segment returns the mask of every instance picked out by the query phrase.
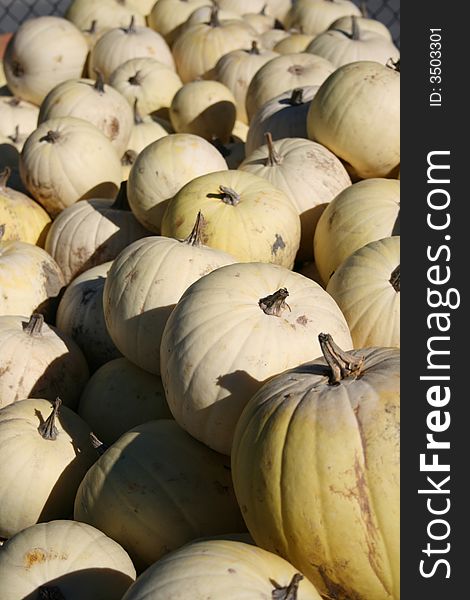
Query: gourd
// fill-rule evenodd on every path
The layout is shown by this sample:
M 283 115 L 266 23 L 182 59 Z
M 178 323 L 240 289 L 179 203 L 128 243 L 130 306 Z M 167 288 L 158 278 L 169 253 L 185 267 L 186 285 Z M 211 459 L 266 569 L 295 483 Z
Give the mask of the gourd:
M 97 3 L 96 0 L 72 0 L 64 16 L 76 25 L 79 29 L 84 30 L 90 27 L 94 20 L 97 33 L 101 34 L 110 29 L 118 27 L 125 27 L 129 24 L 131 17 L 134 17 L 136 26 L 145 26 L 145 17 L 135 5 L 131 5 L 128 0 L 101 0 Z
M 90 376 L 86 360 L 77 344 L 67 335 L 55 327 L 45 324 L 43 316 L 36 313 L 28 317 L 5 315 L 0 315 L 0 362 L 3 366 L 0 370 L 0 408 L 26 398 L 42 398 L 53 401 L 59 395 L 64 404 L 70 408 L 75 409 L 82 391 Z
M 257 545 L 283 556 L 312 581 L 322 595 L 341 599 L 368 598 L 387 600 L 399 598 L 400 479 L 399 472 L 399 406 L 400 389 L 399 350 L 391 348 L 363 348 L 349 352 L 342 351 L 330 334 L 321 334 L 320 341 L 324 357 L 294 368 L 270 380 L 251 399 L 237 424 L 232 451 L 232 470 L 237 497 L 249 530 Z
M 58 330 L 73 339 L 83 352 L 92 373 L 102 365 L 121 356 L 108 333 L 104 317 L 103 304 L 103 291 L 108 271 L 111 265 L 110 261 L 88 269 L 76 277 L 70 282 L 60 300 L 57 311 L 56 324 Z
M 3 483 L 0 489 L 0 537 L 7 538 L 36 523 L 67 518 L 71 513 L 77 488 L 88 470 L 97 458 L 96 450 L 91 446 L 89 436 L 91 431 L 84 421 L 70 409 L 62 405 L 58 398 L 52 402 L 44 399 L 28 399 L 19 401 L 0 409 L 0 476 Z M 17 457 L 18 461 L 11 461 L 12 456 Z
M 346 321 L 333 299 L 313 281 L 279 266 L 260 263 L 243 263 L 222 267 L 195 282 L 184 294 L 167 321 L 161 344 L 161 374 L 169 407 L 176 421 L 193 436 L 217 451 L 229 455 L 236 423 L 249 399 L 270 377 L 319 355 L 318 334 L 324 327 L 333 332 L 345 347 L 351 347 L 352 343 Z
M 121 546 L 98 530 L 86 524 L 70 520 L 55 520 L 48 523 L 40 523 L 27 528 L 11 538 L 3 548 L 0 557 L 0 579 L 2 583 L 2 599 L 7 600 L 16 600 L 20 597 L 25 598 L 37 593 L 44 598 L 61 597 L 70 600 L 79 600 L 84 597 L 98 597 L 103 600 L 114 600 L 121 597 L 134 581 L 136 576 L 135 569 L 128 555 Z
M 328 282 L 327 291 L 337 302 L 343 313 L 350 329 L 354 347 L 359 348 L 373 346 L 400 347 L 400 237 L 393 236 L 367 244 L 355 252 L 340 265 Z
M 39 110 L 34 104 L 13 96 L 0 96 L 0 131 L 4 136 L 9 137 L 12 141 L 20 152 L 26 138 L 36 129 Z
M 154 233 L 160 234 L 162 217 L 169 200 L 187 183 L 201 175 L 223 170 L 228 168 L 225 160 L 212 144 L 200 137 L 192 134 L 171 134 L 151 144 L 139 154 L 129 174 L 127 185 L 127 193 L 129 204 L 133 213 L 140 223 L 150 231 Z
M 197 8 L 207 5 L 207 0 L 157 0 L 154 5 L 149 15 L 148 20 L 149 27 L 160 33 L 165 39 L 171 46 L 179 34 L 182 26 L 184 25 L 190 16 Z
M 276 43 L 273 50 L 281 54 L 302 53 L 306 51 L 307 46 L 311 43 L 314 38 L 314 36 L 307 34 L 294 31 L 285 38 Z
M 241 262 L 252 262 L 257 261 L 278 264 L 292 269 L 300 241 L 300 220 L 296 209 L 286 194 L 267 182 L 262 177 L 238 170 L 227 170 L 200 176 L 186 184 L 168 203 L 162 221 L 162 234 L 170 237 L 183 238 L 189 234 L 198 212 L 202 210 L 206 223 L 203 239 L 204 244 L 228 253 Z
M 360 9 L 351 0 L 297 0 L 291 7 L 286 17 L 285 21 L 286 29 L 295 28 L 299 29 L 304 33 L 315 35 L 324 31 L 338 18 L 344 16 L 361 16 Z
M 192 542 L 164 557 L 147 569 L 129 589 L 123 600 L 142 600 L 146 598 L 162 599 L 171 597 L 190 598 L 194 600 L 204 600 L 208 598 L 231 600 L 239 600 L 242 593 L 247 598 L 261 598 L 281 600 L 321 600 L 312 584 L 293 568 L 289 563 L 278 556 L 255 546 L 232 540 L 212 540 Z
M 393 42 L 392 34 L 387 26 L 379 20 L 362 16 L 354 16 L 361 30 L 368 31 L 380 34 L 388 40 Z M 338 18 L 330 25 L 328 29 L 341 29 L 352 30 L 352 16 L 344 16 Z
M 257 12 L 252 8 L 248 11 L 242 15 L 243 20 L 246 22 L 260 35 L 264 33 L 273 29 L 276 23 L 275 17 L 267 13 L 266 12 L 266 4 L 264 4 L 261 10 Z
M 61 117 L 43 122 L 29 137 L 23 148 L 20 159 L 20 175 L 29 192 L 46 210 L 54 218 L 65 208 L 82 199 L 93 198 L 114 198 L 118 192 L 121 180 L 121 167 L 120 160 L 112 144 L 100 130 L 92 124 L 76 117 Z
M 249 121 L 253 118 L 254 114 L 267 102 L 284 92 L 291 91 L 296 88 L 307 86 L 321 85 L 334 70 L 334 66 L 324 58 L 306 53 L 284 54 L 273 59 L 260 68 L 251 81 L 247 91 L 246 100 L 246 109 Z
M 110 361 L 103 365 L 93 374 L 82 393 L 78 407 L 77 412 L 90 426 L 97 437 L 106 445 L 111 445 L 122 435 L 132 427 L 157 419 L 171 419 L 172 415 L 168 407 L 160 377 L 144 370 L 135 365 L 124 357 L 120 357 Z
M 289 32 L 282 29 L 273 29 L 260 35 L 259 38 L 260 46 L 266 50 L 273 50 L 274 46 L 280 41 L 285 38 L 289 36 Z
M 186 289 L 199 278 L 217 268 L 234 262 L 234 258 L 226 253 L 203 245 L 204 231 L 204 222 L 202 214 L 198 214 L 189 236 L 182 241 L 162 236 L 151 236 L 129 245 L 114 261 L 109 272 L 104 289 L 103 302 L 105 319 L 109 334 L 123 355 L 144 370 L 156 374 L 160 374 L 160 343 L 165 325 L 173 309 Z
M 201 6 L 195 10 L 181 27 L 178 33 L 178 37 L 182 35 L 189 28 L 196 24 L 205 23 L 210 23 L 212 11 L 214 4 L 210 5 Z M 235 20 L 242 21 L 242 15 L 236 12 L 224 10 L 220 10 L 220 6 L 217 15 L 219 22 L 230 20 Z
M 87 473 L 81 483 L 76 496 L 74 514 L 75 520 L 86 522 L 96 527 L 123 546 L 132 559 L 138 571 L 143 570 L 169 552 L 198 537 L 214 535 L 229 531 L 234 533 L 246 531 L 233 491 L 228 460 L 195 440 L 185 432 L 172 420 L 156 420 L 130 429 L 110 446 Z

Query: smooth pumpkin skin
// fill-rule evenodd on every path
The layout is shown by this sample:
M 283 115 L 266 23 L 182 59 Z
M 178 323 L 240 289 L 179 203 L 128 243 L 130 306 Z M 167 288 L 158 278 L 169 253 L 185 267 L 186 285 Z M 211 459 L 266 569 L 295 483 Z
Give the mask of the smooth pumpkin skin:
M 267 50 L 273 50 L 274 46 L 280 41 L 285 38 L 289 36 L 289 32 L 282 29 L 273 29 L 264 33 L 259 36 L 260 46 Z
M 354 252 L 368 243 L 393 235 L 399 234 L 400 188 L 400 180 L 373 178 L 356 183 L 341 192 L 328 205 L 318 221 L 314 239 L 314 249 L 315 261 L 322 279 L 326 286 L 332 275 L 342 262 Z
M 9 136 L 12 140 L 18 138 L 18 141 L 14 144 L 20 152 L 24 141 L 36 128 L 39 110 L 37 106 L 31 103 L 12 96 L 0 96 L 0 133 L 6 136 Z
M 148 25 L 163 36 L 171 46 L 180 33 L 182 28 L 192 13 L 200 7 L 207 5 L 207 0 L 158 0 L 154 4 L 150 12 L 148 19 Z
M 346 322 L 333 299 L 313 281 L 279 266 L 262 263 L 241 263 L 220 268 L 197 281 L 186 291 L 168 320 L 161 343 L 161 374 L 169 406 L 176 421 L 192 435 L 217 451 L 229 455 L 236 423 L 246 403 L 267 379 L 319 354 L 317 336 L 321 329 L 329 328 L 345 347 L 353 347 Z M 288 290 L 287 306 L 282 310 L 280 316 L 266 314 L 259 305 L 259 300 L 283 288 Z
M 400 263 L 400 239 L 398 235 L 366 244 L 342 262 L 329 281 L 326 290 L 338 303 L 348 323 L 355 348 L 374 346 L 383 346 L 400 347 L 400 289 L 398 281 L 398 290 L 393 287 L 391 280 L 392 274 Z
M 168 202 L 184 185 L 199 176 L 205 174 L 228 169 L 226 162 L 218 150 L 211 144 L 199 136 L 186 133 L 182 134 L 171 134 L 153 143 L 141 152 L 130 171 L 127 186 L 128 201 L 132 211 L 141 224 L 153 233 L 160 234 L 161 230 L 161 221 Z
M 232 470 L 237 497 L 249 530 L 258 545 L 279 554 L 291 562 L 315 584 L 321 593 L 340 599 L 361 598 L 388 600 L 399 598 L 399 482 L 399 350 L 390 348 L 368 348 L 352 351 L 356 358 L 365 357 L 365 365 L 360 378 L 345 378 L 337 385 L 328 385 L 330 370 L 321 358 L 288 371 L 272 379 L 250 400 L 237 425 L 232 452 Z
M 246 531 L 233 491 L 228 459 L 214 452 L 188 435 L 172 420 L 155 420 L 131 429 L 109 448 L 86 474 L 78 490 L 75 502 L 74 519 L 93 525 L 120 543 L 131 557 L 139 572 L 169 552 L 198 537 L 214 535 L 229 531 L 234 533 Z
M 237 170 L 228 170 L 201 176 L 189 182 L 169 201 L 162 220 L 162 234 L 170 237 L 183 238 L 189 235 L 198 211 L 202 211 L 206 223 L 203 234 L 203 242 L 210 247 L 219 249 L 232 255 L 240 262 L 267 262 L 292 268 L 300 240 L 300 219 L 294 206 L 286 195 L 259 176 Z M 240 196 L 240 201 L 234 206 L 223 200 L 219 186 L 224 186 L 233 190 Z
M 58 432 L 56 440 L 44 439 L 38 431 L 38 426 L 49 417 L 52 411 L 52 403 L 44 399 L 25 399 L 0 409 L 0 476 L 3 484 L 0 488 L 0 537 L 9 538 L 25 528 L 39 522 L 68 518 L 72 511 L 76 491 L 85 474 L 97 458 L 96 450 L 91 446 L 89 436 L 91 431 L 86 423 L 69 408 L 62 406 L 55 420 L 55 426 Z M 13 456 L 17 458 L 17 462 L 11 460 Z
M 393 68 L 373 61 L 359 61 L 344 65 L 336 69 L 323 84 L 311 103 L 307 118 L 308 137 L 324 145 L 349 165 L 348 169 L 355 180 L 382 177 L 391 177 L 400 162 L 400 73 Z
M 278 556 L 255 546 L 238 541 L 228 540 L 209 540 L 191 543 L 163 558 L 147 569 L 129 589 L 122 600 L 143 600 L 148 597 L 154 600 L 166 600 L 170 598 L 190 598 L 194 600 L 205 600 L 209 598 L 216 600 L 239 600 L 243 598 L 257 598 L 271 600 L 275 588 L 273 581 L 281 587 L 287 587 L 297 572 L 289 563 Z M 307 579 L 301 579 L 296 596 L 297 600 L 320 600 L 319 594 Z
M 120 0 L 101 0 L 97 3 L 96 0 L 73 0 L 66 10 L 65 17 L 76 25 L 82 31 L 89 29 L 93 21 L 96 20 L 98 37 L 107 30 L 118 27 L 127 27 L 132 16 L 134 16 L 136 25 L 145 26 L 145 17 L 138 9 L 138 5 L 129 3 L 128 0 L 124 3 Z
M 285 19 L 286 30 L 294 28 L 303 31 L 303 33 L 315 35 L 324 31 L 339 17 L 352 15 L 361 16 L 360 8 L 350 0 L 297 0 L 291 7 Z
M 89 525 L 70 520 L 57 520 L 31 526 L 18 533 L 3 546 L 0 555 L 0 580 L 2 584 L 2 599 L 7 600 L 35 597 L 38 586 L 58 587 L 63 596 L 70 600 L 79 600 L 84 597 L 98 597 L 103 600 L 118 600 L 135 580 L 136 574 L 135 569 L 127 553 L 113 540 Z
M 89 378 L 88 366 L 84 356 L 74 340 L 55 327 L 40 322 L 42 318 L 5 315 L 1 315 L 0 320 L 0 382 L 0 408 L 26 398 L 39 397 L 53 401 L 58 395 L 65 405 L 73 409 L 77 406 L 79 397 Z M 30 330 L 25 328 L 30 321 L 31 325 L 36 321 L 35 327 Z
M 289 36 L 283 39 L 276 43 L 273 49 L 276 52 L 280 54 L 289 54 L 299 52 L 304 52 L 309 44 L 314 38 L 314 36 L 308 34 L 295 32 L 289 34 Z
M 369 31 L 380 34 L 390 41 L 393 41 L 392 35 L 388 27 L 381 22 L 375 19 L 359 16 L 355 16 L 357 22 L 362 30 Z M 335 20 L 329 27 L 329 29 L 342 29 L 350 32 L 352 28 L 352 16 L 343 16 Z

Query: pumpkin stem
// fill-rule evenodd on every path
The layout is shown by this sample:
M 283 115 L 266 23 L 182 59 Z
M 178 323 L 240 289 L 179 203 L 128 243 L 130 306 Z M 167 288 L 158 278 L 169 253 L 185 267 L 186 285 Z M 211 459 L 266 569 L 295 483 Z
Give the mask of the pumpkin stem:
M 135 20 L 135 16 L 133 15 L 132 14 L 129 26 L 126 28 L 122 28 L 122 32 L 123 31 L 127 34 L 134 34 L 136 33 Z
M 358 358 L 350 353 L 346 353 L 334 342 L 331 334 L 320 333 L 318 337 L 321 349 L 324 357 L 331 370 L 329 381 L 329 385 L 338 385 L 342 379 L 350 376 L 357 378 L 362 372 L 364 365 L 364 357 Z
M 11 174 L 11 169 L 9 166 L 5 166 L 3 170 L 0 173 L 0 189 L 3 189 L 7 187 L 8 181 Z
M 208 24 L 212 27 L 219 27 L 220 25 L 219 17 L 218 16 L 219 10 L 218 6 L 214 4 L 211 9 L 210 19 Z
M 286 308 L 288 308 L 290 312 L 290 307 L 285 300 L 289 294 L 287 288 L 281 288 L 272 294 L 260 299 L 258 302 L 259 307 L 261 308 L 266 315 L 270 315 L 280 317 L 283 313 Z
M 265 16 L 266 14 L 267 4 L 265 3 L 262 8 L 259 14 Z
M 301 65 L 296 64 L 291 66 L 287 69 L 289 73 L 299 76 L 303 74 L 304 72 L 304 67 Z
M 352 23 L 351 40 L 357 41 L 360 40 L 360 31 L 358 21 L 356 16 L 352 16 L 351 19 L 352 19 Z
M 138 109 L 138 100 L 136 97 L 134 101 L 133 107 L 134 125 L 138 125 L 143 123 L 143 119 L 141 114 Z
M 272 600 L 297 600 L 298 588 L 301 580 L 305 577 L 299 573 L 295 573 L 292 578 L 289 584 L 285 587 L 281 586 L 275 581 L 270 579 L 271 584 L 276 588 L 271 593 Z
M 38 588 L 38 600 L 66 600 L 65 597 L 57 586 L 42 586 Z
M 14 134 L 12 135 L 6 136 L 14 143 L 18 143 L 20 135 L 19 134 L 19 127 L 18 123 L 15 127 Z
M 48 143 L 52 143 L 52 144 L 56 142 L 60 139 L 60 133 L 57 131 L 49 130 L 46 135 L 40 138 L 39 141 L 42 142 L 44 141 Z
M 96 79 L 95 81 L 94 88 L 99 94 L 103 94 L 105 92 L 104 83 L 104 78 L 103 74 L 99 69 L 95 68 L 94 67 L 94 71 L 96 75 Z
M 232 206 L 236 206 L 240 201 L 240 195 L 236 191 L 231 188 L 221 185 L 220 184 L 219 189 L 222 196 L 222 200 L 223 202 Z
M 260 55 L 260 51 L 258 46 L 257 41 L 253 40 L 252 43 L 251 48 L 249 52 L 250 55 Z
M 400 292 L 400 263 L 393 271 L 389 280 L 390 283 L 394 289 L 397 293 Z
M 53 406 L 52 411 L 48 418 L 41 424 L 39 425 L 38 430 L 43 439 L 48 440 L 54 441 L 57 437 L 58 431 L 55 425 L 55 420 L 59 413 L 59 410 L 62 403 L 61 399 L 58 397 L 52 402 Z
M 13 97 L 5 103 L 12 107 L 16 107 L 20 104 L 21 100 L 20 99 L 16 97 Z
M 4 238 L 5 230 L 5 224 L 0 224 L 0 241 L 1 243 L 3 236 Z
M 268 148 L 268 157 L 265 166 L 270 166 L 272 167 L 276 165 L 280 165 L 282 161 L 281 155 L 275 150 L 271 132 L 266 132 L 265 135 L 266 141 Z
M 390 57 L 386 64 L 387 67 L 392 69 L 398 72 L 400 72 L 400 60 L 399 58 L 396 62 L 391 58 Z
M 139 70 L 137 70 L 135 74 L 128 79 L 128 83 L 132 85 L 141 85 L 141 80 L 140 75 L 141 71 Z
M 202 232 L 205 225 L 205 221 L 202 213 L 199 209 L 194 226 L 190 234 L 182 241 L 187 244 L 193 246 L 200 246 L 202 243 Z
M 89 435 L 91 444 L 97 451 L 100 456 L 105 453 L 109 446 L 105 444 L 100 440 L 98 438 L 92 431 Z
M 115 200 L 111 207 L 113 209 L 130 211 L 130 207 L 128 202 L 127 193 L 127 181 L 121 181 L 120 188 Z M 134 152 L 133 150 L 129 150 L 126 152 Z
M 301 88 L 295 88 L 292 92 L 291 96 L 289 100 L 289 104 L 293 106 L 296 105 L 300 105 L 304 103 L 303 98 L 303 89 Z
M 20 62 L 16 60 L 13 60 L 11 66 L 12 72 L 15 77 L 21 77 L 25 74 L 24 68 Z
M 366 18 L 370 17 L 369 16 L 367 5 L 367 1 L 365 0 L 361 0 L 359 8 L 360 8 L 360 10 L 362 17 Z
M 96 33 L 97 27 L 97 20 L 95 19 L 93 19 L 89 28 L 90 29 L 87 29 L 83 30 L 83 33 L 90 34 L 92 35 Z
M 126 150 L 121 159 L 121 165 L 124 166 L 131 166 L 134 164 L 138 154 L 135 150 L 129 149 L 127 150 Z
M 44 322 L 44 316 L 39 313 L 33 313 L 30 318 L 28 322 L 23 322 L 23 331 L 32 337 L 34 336 L 38 336 L 42 334 L 42 329 Z

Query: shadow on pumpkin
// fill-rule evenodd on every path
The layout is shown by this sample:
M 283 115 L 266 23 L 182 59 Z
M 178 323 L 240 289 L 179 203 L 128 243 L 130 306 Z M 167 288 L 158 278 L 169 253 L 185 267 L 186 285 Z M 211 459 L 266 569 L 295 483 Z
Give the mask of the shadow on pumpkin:
M 215 137 L 225 144 L 229 142 L 231 134 L 236 118 L 236 107 L 232 102 L 226 101 L 219 101 L 206 108 L 184 127 L 184 131 L 196 134 L 210 141 Z

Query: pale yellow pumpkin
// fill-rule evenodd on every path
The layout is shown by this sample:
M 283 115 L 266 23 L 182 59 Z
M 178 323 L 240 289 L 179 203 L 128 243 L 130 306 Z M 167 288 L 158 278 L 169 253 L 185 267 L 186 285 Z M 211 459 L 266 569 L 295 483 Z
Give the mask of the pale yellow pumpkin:
M 162 234 L 171 237 L 182 238 L 189 235 L 198 211 L 202 211 L 206 222 L 202 240 L 207 245 L 227 252 L 241 262 L 262 262 L 278 264 L 292 269 L 300 241 L 300 220 L 296 209 L 289 198 L 283 192 L 267 182 L 262 177 L 238 170 L 228 170 L 200 176 L 185 185 L 168 203 L 162 221 Z
M 15 97 L 7 96 L 2 96 L 0 99 L 0 133 L 8 137 L 12 140 L 20 152 L 26 138 L 36 129 L 39 111 L 37 106 L 29 102 Z
M 147 57 L 130 59 L 119 66 L 110 76 L 110 84 L 126 98 L 130 105 L 134 106 L 136 99 L 138 102 L 139 110 L 142 115 L 153 113 L 167 118 L 169 108 L 176 92 L 183 86 L 179 77 L 173 69 L 153 58 Z
M 344 189 L 351 185 L 350 177 L 338 158 L 323 146 L 309 140 L 298 138 L 286 138 L 273 142 L 269 133 L 267 133 L 267 144 L 262 146 L 249 155 L 240 166 L 240 170 L 261 176 L 274 186 L 286 193 L 296 208 L 301 219 L 301 240 L 297 260 L 313 260 L 313 244 L 314 234 L 318 220 L 327 204 Z
M 232 471 L 236 493 L 249 530 L 257 544 L 286 558 L 315 584 L 323 596 L 341 599 L 368 598 L 379 600 L 399 600 L 400 481 L 399 468 L 399 406 L 400 391 L 399 350 L 390 348 L 367 348 L 344 353 L 333 342 L 330 335 L 321 334 L 321 341 L 326 360 L 321 358 L 288 371 L 270 380 L 250 400 L 237 425 L 232 451 Z
M 321 85 L 336 68 L 326 59 L 307 53 L 296 53 L 282 55 L 273 59 L 260 68 L 254 76 L 248 88 L 246 98 L 246 112 L 250 121 L 257 111 L 267 102 L 284 92 L 291 91 L 296 88 L 307 86 Z
M 235 50 L 226 54 L 219 59 L 214 69 L 214 79 L 222 83 L 230 89 L 233 94 L 236 101 L 237 113 L 237 119 L 242 122 L 248 123 L 245 105 L 247 89 L 256 72 L 265 64 L 270 60 L 279 55 L 275 52 L 267 50 L 259 49 L 257 42 L 254 40 L 250 49 Z
M 321 56 L 328 60 L 336 67 L 359 61 L 375 61 L 385 65 L 389 60 L 396 61 L 400 58 L 400 53 L 391 40 L 387 40 L 383 35 L 362 28 L 358 19 L 354 15 L 351 19 L 352 23 L 348 28 L 331 28 L 317 35 L 313 41 L 306 47 L 306 52 Z
M 90 268 L 70 282 L 61 298 L 57 311 L 56 320 L 57 329 L 61 332 L 72 338 L 81 349 L 92 372 L 102 365 L 121 356 L 107 332 L 103 308 L 103 291 L 108 271 L 111 265 L 111 261 Z
M 69 116 L 83 119 L 93 124 L 109 139 L 118 155 L 121 156 L 127 147 L 133 123 L 132 110 L 125 98 L 114 88 L 104 83 L 101 73 L 97 73 L 95 80 L 89 79 L 69 80 L 60 84 L 51 90 L 41 104 L 38 120 L 38 125 L 50 119 Z
M 26 195 L 8 186 L 8 182 L 11 172 L 11 167 L 6 167 L 0 174 L 0 223 L 5 225 L 5 231 L 2 239 L 5 241 L 10 240 L 15 240 L 35 244 L 43 247 L 46 235 L 51 222 L 50 218 L 43 208 Z
M 128 60 L 141 57 L 148 57 L 153 58 L 173 69 L 175 65 L 170 49 L 162 36 L 158 33 L 147 27 L 136 25 L 133 16 L 128 27 L 110 29 L 100 37 L 90 52 L 88 67 L 89 76 L 93 75 L 96 68 L 103 74 L 105 81 L 109 81 L 111 75 L 117 68 Z
M 208 78 L 219 59 L 225 54 L 233 50 L 251 47 L 252 40 L 257 38 L 256 32 L 246 23 L 242 20 L 218 21 L 218 9 L 214 6 L 209 23 L 202 23 L 191 26 L 177 38 L 172 49 L 177 71 L 182 81 L 186 83 L 200 77 Z
M 114 198 L 121 183 L 121 166 L 119 157 L 108 138 L 95 125 L 76 117 L 60 117 L 43 122 L 28 138 L 21 153 L 20 166 L 21 177 L 30 194 L 42 205 L 51 216 L 55 217 L 65 208 L 81 199 L 92 198 Z
M 246 22 L 260 35 L 264 33 L 273 29 L 275 25 L 275 17 L 265 12 L 266 3 L 260 12 L 251 12 L 243 13 L 242 18 Z
M 239 600 L 242 593 L 245 598 L 257 598 L 283 600 L 290 598 L 301 600 L 320 600 L 320 596 L 312 584 L 299 573 L 289 563 L 278 556 L 255 546 L 238 541 L 212 540 L 191 543 L 163 558 L 153 565 L 130 587 L 123 600 L 143 600 L 148 597 L 157 600 L 173 597 L 188 598 L 195 600 L 205 600 L 210 597 L 216 600 Z
M 289 36 L 277 42 L 273 49 L 277 53 L 281 54 L 302 53 L 306 51 L 307 46 L 311 43 L 315 36 L 307 34 L 298 32 L 294 32 L 289 34 Z
M 66 406 L 75 409 L 82 391 L 89 378 L 88 366 L 83 354 L 72 338 L 55 327 L 45 324 L 42 314 L 34 314 L 30 317 L 4 315 L 0 316 L 0 385 L 0 408 L 26 398 L 44 398 L 52 401 L 59 395 Z
M 35 245 L 19 241 L 2 241 L 3 232 L 6 228 L 0 224 L 0 290 L 0 315 L 29 315 L 35 312 L 42 312 L 50 322 L 53 318 L 59 294 L 65 285 L 65 280 L 60 268 L 51 256 L 44 250 Z
M 98 456 L 90 442 L 90 429 L 83 420 L 70 409 L 61 405 L 60 398 L 53 402 L 43 399 L 25 399 L 0 409 L 0 478 L 3 484 L 0 488 L 0 537 L 9 538 L 25 528 L 40 522 L 68 518 L 73 508 L 75 494 L 82 479 Z M 18 461 L 11 461 L 13 455 Z
M 376 19 L 356 15 L 354 16 L 361 30 L 368 31 L 380 34 L 390 41 L 393 41 L 392 34 L 386 25 L 380 21 Z M 348 31 L 352 31 L 352 16 L 343 16 L 335 20 L 329 27 L 329 29 L 340 29 Z
M 93 525 L 120 543 L 129 554 L 138 570 L 142 570 L 169 552 L 198 537 L 228 532 L 245 532 L 245 526 L 233 493 L 230 471 L 227 458 L 214 452 L 188 435 L 172 420 L 155 420 L 131 429 L 110 446 L 85 476 L 78 490 L 75 502 L 74 519 Z
M 201 6 L 195 10 L 181 27 L 178 33 L 177 38 L 193 25 L 203 23 L 209 23 L 211 19 L 211 15 L 214 4 Z M 242 20 L 241 14 L 232 11 L 222 10 L 218 9 L 218 19 L 220 22 L 230 20 Z
M 95 0 L 72 0 L 65 13 L 65 17 L 76 25 L 79 29 L 84 30 L 90 28 L 94 20 L 97 33 L 101 34 L 110 29 L 118 27 L 127 27 L 130 21 L 131 17 L 134 17 L 136 25 L 145 26 L 145 17 L 140 11 L 136 10 L 136 6 L 131 4 L 128 0 Z
M 114 259 L 121 250 L 137 239 L 146 237 L 150 233 L 137 220 L 126 206 L 125 197 L 125 188 L 116 200 L 94 199 L 79 202 L 65 209 L 53 222 L 49 229 L 46 240 L 45 249 L 54 258 L 61 268 L 67 283 L 79 274 L 92 267 Z
M 59 83 L 66 80 L 81 77 L 88 52 L 88 46 L 86 40 L 77 27 L 65 19 L 54 16 L 42 16 L 27 20 L 21 24 L 7 45 L 4 58 L 4 68 L 8 86 L 15 96 L 39 106 L 42 101 L 49 91 Z
M 148 20 L 149 27 L 160 33 L 165 39 L 170 46 L 179 34 L 184 25 L 192 13 L 200 7 L 207 5 L 207 0 L 158 0 L 154 4 L 149 15 Z
M 378 178 L 359 182 L 342 191 L 327 207 L 320 218 L 315 232 L 314 243 L 314 249 L 315 261 L 323 281 L 327 284 L 331 276 L 342 262 L 354 252 L 368 243 L 386 237 L 399 234 L 400 184 L 399 180 L 391 180 Z
M 400 347 L 400 237 L 394 236 L 366 244 L 342 262 L 328 282 L 327 291 L 339 305 L 348 323 L 355 348 L 374 346 Z
M 273 50 L 274 46 L 280 41 L 285 38 L 289 36 L 289 32 L 282 29 L 273 29 L 264 33 L 259 36 L 260 46 L 267 50 Z
M 284 92 L 270 100 L 257 110 L 250 122 L 246 142 L 246 152 L 247 156 L 265 143 L 266 133 L 270 132 L 274 141 L 286 138 L 308 138 L 306 120 L 311 101 L 318 90 L 320 86 L 305 86 Z
M 90 426 L 95 434 L 105 445 L 112 445 L 118 438 L 132 427 L 157 419 L 172 419 L 171 413 L 168 407 L 160 377 L 141 369 L 125 358 L 117 358 L 104 364 L 92 375 L 81 396 L 77 412 Z
M 228 141 L 236 120 L 236 100 L 229 88 L 218 81 L 207 81 L 201 80 L 186 83 L 175 95 L 170 106 L 170 118 L 172 125 L 177 133 L 188 133 L 197 135 L 209 141 L 216 138 L 224 142 Z
M 44 597 L 52 597 L 58 593 L 70 600 L 79 600 L 85 597 L 98 597 L 102 600 L 115 600 L 122 597 L 136 577 L 135 569 L 128 555 L 121 546 L 98 530 L 86 524 L 70 520 L 55 520 L 48 523 L 42 523 L 29 527 L 18 533 L 3 547 L 0 556 L 0 579 L 2 583 L 2 600 L 15 600 L 36 594 L 39 586 Z
M 201 240 L 204 236 L 204 224 L 202 215 L 198 215 L 192 231 L 188 237 L 182 241 L 161 236 L 148 237 L 132 244 L 120 253 L 113 263 L 106 281 L 103 298 L 104 313 L 109 334 L 124 356 L 146 371 L 156 374 L 160 374 L 160 343 L 165 325 L 173 309 L 186 289 L 201 277 L 219 267 L 235 262 L 234 258 L 226 253 L 202 245 Z
M 248 133 L 248 125 L 242 121 L 236 120 L 232 132 L 232 136 L 236 142 L 237 141 L 246 142 Z
M 217 0 L 217 4 L 220 9 L 225 10 L 229 10 L 237 13 L 241 15 L 248 13 L 257 13 L 261 12 L 263 8 L 266 4 L 265 0 Z
M 129 175 L 127 186 L 128 201 L 132 211 L 136 217 L 146 228 L 155 233 L 160 233 L 162 216 L 170 199 L 187 183 L 201 175 L 222 170 L 228 168 L 224 159 L 214 146 L 199 136 L 188 134 L 171 134 L 151 144 L 140 153 Z
M 168 135 L 174 131 L 169 121 L 148 115 L 142 116 L 138 107 L 138 101 L 135 100 L 133 111 L 134 115 L 134 123 L 128 143 L 128 150 L 135 152 L 135 159 L 142 150 L 152 143 Z M 123 180 L 127 180 L 134 159 L 129 167 L 126 177 L 123 177 Z
M 272 15 L 282 24 L 284 24 L 285 19 L 290 8 L 292 0 L 265 0 L 266 10 L 268 14 Z
M 297 0 L 291 7 L 285 19 L 285 24 L 287 28 L 296 28 L 300 30 L 304 33 L 315 35 L 324 31 L 339 17 L 352 15 L 361 16 L 360 8 L 350 0 Z
M 332 331 L 345 347 L 352 347 L 352 342 L 345 319 L 335 302 L 320 286 L 299 274 L 278 266 L 261 263 L 241 263 L 220 268 L 197 281 L 185 293 L 169 318 L 163 335 L 161 347 L 161 374 L 169 406 L 176 421 L 192 435 L 217 451 L 229 455 L 237 421 L 250 398 L 267 379 L 319 354 L 318 333 L 325 329 Z
M 391 176 L 400 163 L 400 75 L 393 65 L 386 66 L 372 61 L 358 61 L 338 68 L 324 83 L 312 101 L 307 118 L 307 126 L 309 137 L 326 146 L 347 164 L 353 178 L 371 178 Z

